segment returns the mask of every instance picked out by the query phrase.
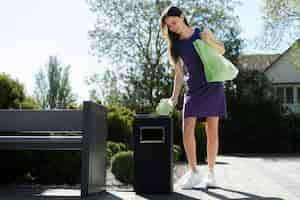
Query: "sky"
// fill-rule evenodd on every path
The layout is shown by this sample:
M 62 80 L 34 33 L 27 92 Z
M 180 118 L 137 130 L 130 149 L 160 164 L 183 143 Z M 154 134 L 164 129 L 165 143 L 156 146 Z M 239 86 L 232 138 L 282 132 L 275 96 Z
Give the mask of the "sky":
M 24 1 L 16 0 L 11 0 L 7 1 L 0 1 L 0 72 L 5 72 L 25 85 L 25 90 L 27 95 L 32 95 L 35 87 L 35 75 L 40 68 L 44 67 L 50 55 L 57 55 L 63 65 L 71 65 L 70 73 L 71 85 L 73 90 L 78 96 L 78 102 L 89 99 L 88 88 L 84 81 L 87 76 L 96 73 L 102 74 L 109 65 L 109 61 L 98 63 L 97 58 L 89 53 L 89 48 L 88 31 L 93 26 L 94 20 L 94 15 L 89 11 L 88 6 L 85 0 L 28 0 Z M 262 27 L 260 8 L 261 0 L 243 0 L 243 5 L 236 8 L 236 13 L 240 19 L 240 25 L 242 29 L 241 37 L 250 41 L 260 33 Z M 245 53 L 260 53 L 250 46 L 246 49 Z

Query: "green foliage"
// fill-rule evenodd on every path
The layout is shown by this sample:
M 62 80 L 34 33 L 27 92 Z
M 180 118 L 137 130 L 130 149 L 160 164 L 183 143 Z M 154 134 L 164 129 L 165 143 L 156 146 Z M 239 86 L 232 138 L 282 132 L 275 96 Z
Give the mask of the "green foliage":
M 173 145 L 173 154 L 174 160 L 173 158 L 174 162 L 175 162 L 180 160 L 182 156 L 182 152 L 183 154 L 181 147 L 178 145 Z
M 248 125 L 256 124 L 259 120 L 266 122 L 266 119 L 274 118 L 279 119 L 282 113 L 282 110 L 279 102 L 275 95 L 275 91 L 271 84 L 263 73 L 258 71 L 241 71 L 238 77 L 235 81 L 236 86 L 237 86 L 236 90 L 226 91 L 228 102 L 228 109 L 232 114 L 234 118 L 239 119 L 247 119 L 247 123 L 252 123 Z M 271 121 L 268 122 L 272 123 Z
M 271 19 L 275 21 L 286 20 L 298 20 L 299 22 L 300 12 L 299 13 L 300 6 L 300 1 L 298 0 L 291 0 L 287 1 L 283 0 L 264 0 L 263 3 L 263 7 L 265 12 Z
M 135 114 L 134 112 L 124 107 L 119 106 L 115 105 L 109 105 L 108 108 L 108 140 L 118 142 L 122 142 L 130 146 L 132 143 L 133 138 L 132 137 L 133 133 L 132 132 L 132 127 Z
M 110 150 L 111 149 L 113 155 L 119 152 L 120 150 L 120 145 L 119 144 L 114 142 L 109 141 L 107 142 L 107 146 Z
M 113 153 L 111 149 L 107 147 L 106 150 L 106 166 L 108 169 L 111 165 L 111 159 L 113 155 Z
M 15 182 L 20 183 L 25 182 L 26 178 L 25 177 L 26 173 L 30 171 L 32 165 L 31 160 L 32 162 L 32 155 L 30 151 L 7 151 L 1 150 L 0 152 L 0 156 L 3 161 L 0 166 L 0 184 L 15 183 Z
M 58 108 L 66 108 L 70 105 L 73 105 L 76 100 L 76 95 L 72 93 L 72 89 L 70 85 L 69 74 L 70 66 L 62 66 L 57 57 L 55 56 L 50 56 L 47 64 L 44 69 L 40 69 L 36 76 L 36 83 L 35 96 L 42 108 L 51 108 L 49 109 Z
M 21 102 L 23 102 L 25 98 L 24 87 L 19 81 L 13 79 L 8 75 L 4 73 L 0 73 L 0 107 L 1 109 L 16 108 L 20 108 L 21 106 Z
M 124 143 L 118 142 L 120 143 L 109 141 L 107 141 L 106 148 L 106 153 L 107 153 L 106 155 L 107 167 L 109 167 L 111 163 L 111 158 L 116 154 L 122 151 L 128 151 L 128 149 Z
M 86 82 L 90 88 L 90 91 L 89 91 L 91 99 L 96 101 L 100 99 L 102 99 L 102 103 L 106 105 L 110 104 L 114 104 L 116 105 L 120 104 L 121 100 L 121 94 L 120 90 L 119 81 L 117 75 L 113 70 L 107 69 L 104 73 L 103 77 L 98 74 L 93 74 L 87 78 Z
M 199 26 L 206 23 L 209 27 L 221 41 L 227 41 L 234 45 L 235 51 L 230 52 L 230 46 L 226 45 L 226 50 L 230 53 L 230 57 L 239 47 L 239 38 L 235 38 L 238 34 L 237 17 L 232 15 L 232 11 L 237 4 L 237 1 L 226 1 L 225 4 L 223 0 L 209 1 L 194 1 L 190 0 L 182 1 L 178 0 L 174 1 L 125 1 L 121 4 L 115 0 L 110 1 L 102 0 L 90 0 L 88 3 L 93 13 L 99 17 L 95 25 L 96 29 L 90 30 L 89 34 L 93 51 L 99 58 L 106 56 L 110 57 L 118 72 L 117 76 L 120 81 L 117 85 L 121 86 L 120 93 L 120 104 L 125 106 L 140 113 L 147 113 L 152 112 L 161 98 L 170 96 L 172 91 L 171 86 L 173 82 L 174 68 L 170 65 L 166 51 L 167 45 L 161 35 L 159 28 L 159 20 L 162 10 L 171 4 L 176 5 L 182 8 L 187 18 L 192 26 Z M 111 84 L 111 89 L 107 91 L 114 91 L 115 84 Z M 98 88 L 103 87 L 99 83 Z M 110 96 L 110 93 L 105 94 Z
M 20 108 L 23 109 L 41 109 L 41 107 L 39 103 L 35 101 L 35 99 L 31 97 L 26 97 L 20 104 Z
M 258 45 L 268 50 L 272 49 L 278 51 L 278 48 L 284 49 L 288 47 L 287 45 L 289 45 L 296 40 L 299 39 L 300 29 L 300 1 L 298 0 L 263 0 L 262 6 L 263 22 L 263 30 L 261 35 L 258 39 Z
M 299 58 L 300 52 L 300 39 L 298 39 L 291 47 L 291 48 L 288 54 L 288 61 L 296 67 L 296 68 L 299 72 L 300 74 L 300 56 Z
M 128 150 L 127 146 L 123 143 L 118 143 L 120 148 L 120 151 L 127 151 Z
M 126 184 L 131 184 L 133 183 L 134 175 L 134 165 L 133 152 L 131 151 L 122 151 L 124 152 L 120 152 L 113 156 L 112 161 L 112 166 L 111 170 L 115 177 L 120 181 Z
M 80 178 L 81 156 L 81 151 L 33 151 L 33 162 L 32 160 L 33 167 L 31 171 L 32 176 L 36 179 L 35 181 L 42 184 L 68 184 L 72 185 L 80 182 Z
M 239 77 L 235 80 L 236 88 L 226 88 L 228 118 L 221 123 L 220 128 L 220 153 L 237 152 L 244 152 L 242 153 L 251 152 L 286 152 L 288 147 L 280 144 L 283 139 L 287 137 L 286 132 L 283 127 L 283 117 L 286 113 L 279 101 L 276 97 L 272 86 L 263 73 L 258 71 L 240 71 Z

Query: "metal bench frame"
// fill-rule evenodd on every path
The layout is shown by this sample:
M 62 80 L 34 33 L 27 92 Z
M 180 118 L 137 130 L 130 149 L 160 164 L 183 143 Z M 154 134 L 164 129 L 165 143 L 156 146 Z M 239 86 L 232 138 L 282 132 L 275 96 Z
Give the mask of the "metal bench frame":
M 86 100 L 83 105 L 83 110 L 24 110 L 0 110 L 0 150 L 81 150 L 81 197 L 85 197 L 91 194 L 105 191 L 106 167 L 106 149 L 107 127 L 107 109 L 103 106 Z M 48 136 L 36 135 L 36 133 L 44 133 L 46 132 L 73 132 L 82 133 L 81 136 Z M 24 135 L 15 135 L 15 133 L 19 133 Z

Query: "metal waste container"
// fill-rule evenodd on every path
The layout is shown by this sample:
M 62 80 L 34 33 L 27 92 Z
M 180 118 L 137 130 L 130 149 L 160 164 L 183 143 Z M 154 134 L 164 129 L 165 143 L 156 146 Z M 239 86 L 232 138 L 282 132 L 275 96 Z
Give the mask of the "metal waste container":
M 135 117 L 133 126 L 134 136 L 134 188 L 136 193 L 152 194 L 155 193 L 168 193 L 173 192 L 173 123 L 172 119 L 168 116 L 145 114 L 140 114 Z

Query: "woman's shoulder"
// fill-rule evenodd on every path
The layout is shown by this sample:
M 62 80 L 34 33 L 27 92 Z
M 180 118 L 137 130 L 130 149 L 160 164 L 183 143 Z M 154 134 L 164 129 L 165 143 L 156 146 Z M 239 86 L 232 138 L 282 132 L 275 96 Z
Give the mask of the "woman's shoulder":
M 192 39 L 193 40 L 195 40 L 199 38 L 200 37 L 202 37 L 200 35 L 201 31 L 201 27 L 197 26 L 195 26 L 194 28 L 193 26 L 194 32 Z

